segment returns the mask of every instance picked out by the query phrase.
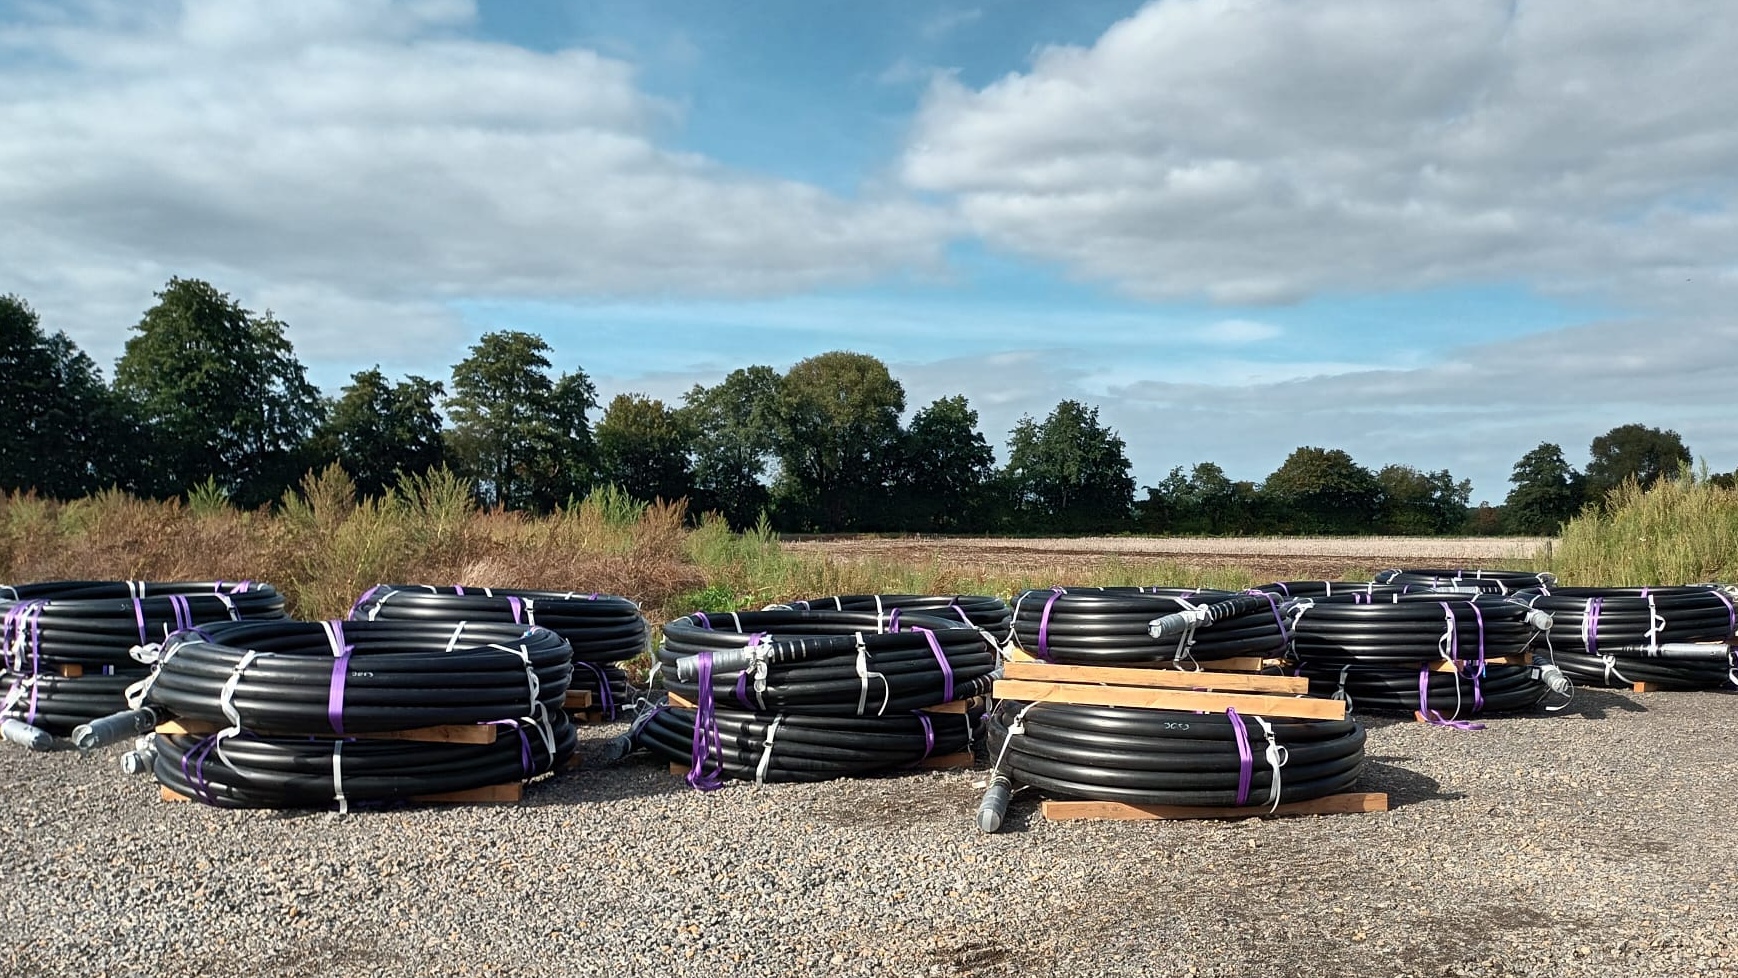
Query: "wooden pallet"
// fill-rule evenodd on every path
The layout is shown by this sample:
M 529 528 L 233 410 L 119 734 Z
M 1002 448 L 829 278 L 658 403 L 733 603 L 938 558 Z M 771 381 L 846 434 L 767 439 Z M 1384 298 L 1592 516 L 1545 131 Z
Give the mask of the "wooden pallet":
M 1046 800 L 1041 805 L 1041 812 L 1048 821 L 1090 820 L 1147 820 L 1236 819 L 1255 817 L 1297 815 L 1316 815 L 1382 812 L 1390 809 L 1386 793 L 1353 792 L 1282 804 L 1271 811 L 1265 805 L 1221 808 L 1162 805 L 1140 805 L 1100 801 Z
M 344 735 L 347 739 L 367 740 L 412 741 L 416 742 L 483 745 L 494 744 L 502 728 L 493 724 L 463 724 L 419 728 L 406 730 L 349 734 Z M 175 719 L 160 724 L 154 729 L 158 734 L 201 736 L 213 734 L 224 728 L 212 722 L 189 719 Z M 303 737 L 303 734 L 280 734 L 250 728 L 250 732 L 266 737 Z
M 1249 714 L 1307 719 L 1344 720 L 1344 701 L 1295 695 L 1307 690 L 1307 681 L 1299 677 L 1128 669 L 1117 667 L 1077 666 L 1015 661 L 1004 664 L 1004 678 L 995 683 L 993 696 L 1006 700 L 1224 713 L 1228 707 Z
M 522 800 L 524 785 L 518 782 L 507 783 L 458 791 L 411 796 L 401 800 L 421 803 L 442 804 L 516 804 Z M 159 787 L 160 799 L 165 802 L 191 802 L 192 798 L 166 787 Z

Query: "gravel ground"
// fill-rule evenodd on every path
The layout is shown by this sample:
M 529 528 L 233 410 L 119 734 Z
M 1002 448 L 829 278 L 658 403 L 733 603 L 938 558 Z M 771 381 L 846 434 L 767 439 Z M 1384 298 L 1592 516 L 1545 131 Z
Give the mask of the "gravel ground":
M 1737 695 L 1582 691 L 1567 713 L 1495 720 L 1481 733 L 1372 720 L 1365 788 L 1391 792 L 1391 813 L 1241 822 L 1046 823 L 1023 792 L 1002 835 L 979 837 L 971 823 L 981 771 L 935 773 L 817 786 L 734 787 L 702 796 L 646 759 L 593 767 L 534 786 L 521 806 L 413 808 L 356 814 L 229 812 L 157 801 L 153 783 L 119 774 L 114 751 L 91 757 L 0 750 L 0 840 L 6 883 L 0 926 L 0 965 L 8 975 L 745 975 L 1624 975 L 1738 974 Z M 585 728 L 593 752 L 621 727 Z

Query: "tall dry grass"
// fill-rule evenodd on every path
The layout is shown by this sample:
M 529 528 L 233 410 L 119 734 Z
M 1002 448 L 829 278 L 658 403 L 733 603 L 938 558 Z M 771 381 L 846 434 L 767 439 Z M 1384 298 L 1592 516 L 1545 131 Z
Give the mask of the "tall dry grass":
M 1595 586 L 1671 585 L 1715 581 L 1727 583 L 1738 581 L 1738 489 L 1723 488 L 1685 472 L 1677 480 L 1661 480 L 1645 492 L 1633 480 L 1620 485 L 1599 505 L 1590 507 L 1566 524 L 1548 565 L 1564 584 Z

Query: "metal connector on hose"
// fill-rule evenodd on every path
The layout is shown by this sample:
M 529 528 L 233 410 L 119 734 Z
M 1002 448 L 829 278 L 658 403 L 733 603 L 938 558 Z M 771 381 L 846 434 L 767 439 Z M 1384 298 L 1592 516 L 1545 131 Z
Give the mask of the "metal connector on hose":
M 118 743 L 127 738 L 152 732 L 162 719 L 158 710 L 148 707 L 119 712 L 75 727 L 71 734 L 71 740 L 80 751 L 91 751 Z

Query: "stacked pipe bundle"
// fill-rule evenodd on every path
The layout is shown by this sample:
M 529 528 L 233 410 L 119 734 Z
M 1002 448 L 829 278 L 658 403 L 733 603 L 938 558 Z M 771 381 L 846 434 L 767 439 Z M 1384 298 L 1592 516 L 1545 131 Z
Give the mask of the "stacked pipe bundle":
M 1241 715 L 1233 708 L 1221 714 L 1117 707 L 1002 701 L 988 719 L 990 752 L 997 759 L 996 775 L 1064 796 L 1122 803 L 1221 807 L 1268 806 L 1332 795 L 1355 783 L 1363 767 L 1365 731 L 1351 720 L 1268 719 Z
M 821 598 L 799 600 L 772 606 L 767 610 L 824 610 L 887 613 L 896 610 L 908 613 L 917 612 L 941 617 L 954 618 L 990 633 L 998 641 L 1004 641 L 1008 635 L 1013 613 L 1009 603 L 995 596 L 962 595 L 862 594 L 858 595 L 838 595 Z
M 540 627 L 511 624 L 395 621 L 325 622 L 231 622 L 177 633 L 164 645 L 155 671 L 141 691 L 142 713 L 154 723 L 168 717 L 219 725 L 213 735 L 157 734 L 152 771 L 161 785 L 212 806 L 245 808 L 305 808 L 391 800 L 524 781 L 549 771 L 573 752 L 575 733 L 561 706 L 572 675 L 570 645 L 557 634 Z M 487 743 L 450 743 L 361 737 L 430 727 L 499 727 Z
M 1506 595 L 1520 590 L 1555 584 L 1555 577 L 1548 573 L 1512 570 L 1390 569 L 1377 574 L 1374 579 L 1377 584 L 1413 585 L 1443 591 L 1463 591 Z
M 725 779 L 753 779 L 759 782 L 814 781 L 905 768 L 931 757 L 960 752 L 969 746 L 972 717 L 965 713 L 927 713 L 922 709 L 990 692 L 999 652 L 977 627 L 952 619 L 894 610 L 882 616 L 871 612 L 777 610 L 709 616 L 698 612 L 666 624 L 657 666 L 669 691 L 694 706 L 659 707 L 636 721 L 631 742 L 670 761 L 689 764 L 688 783 L 704 791 L 719 787 Z
M 1486 660 L 1524 655 L 1549 623 L 1548 617 L 1531 612 L 1525 605 L 1488 594 L 1424 593 L 1373 595 L 1355 594 L 1299 600 L 1290 606 L 1293 653 L 1300 674 L 1310 678 L 1312 692 L 1346 700 L 1351 707 L 1414 711 L 1433 723 L 1458 723 L 1463 716 L 1526 709 L 1541 700 L 1548 688 L 1527 665 L 1495 665 Z M 1431 666 L 1439 661 L 1452 664 L 1450 671 L 1434 671 Z
M 1203 661 L 1242 657 L 1280 657 L 1287 650 L 1287 627 L 1278 598 L 1273 593 L 1151 588 L 1055 588 L 1022 592 L 1013 603 L 1012 633 L 1019 647 L 1039 659 L 1062 664 L 1095 665 Z M 1174 631 L 1154 632 L 1153 621 L 1173 616 L 1183 626 Z
M 1549 613 L 1554 623 L 1546 636 L 1559 669 L 1579 683 L 1610 687 L 1643 683 L 1676 689 L 1711 688 L 1738 683 L 1738 652 L 1733 646 L 1738 628 L 1738 615 L 1733 596 L 1715 584 L 1675 587 L 1631 588 L 1541 588 L 1519 592 L 1513 599 Z
M 371 589 L 357 601 L 349 616 L 352 620 L 389 620 L 446 622 L 475 621 L 509 622 L 546 627 L 568 641 L 573 649 L 573 689 L 591 691 L 592 701 L 607 719 L 616 719 L 632 706 L 637 695 L 620 663 L 648 651 L 649 630 L 637 604 L 625 598 L 595 593 L 450 586 L 383 584 Z
M 6 659 L 0 673 L 0 716 L 13 723 L 7 730 L 34 747 L 48 747 L 51 735 L 64 736 L 81 723 L 124 709 L 126 689 L 149 672 L 149 666 L 132 655 L 135 648 L 159 643 L 172 631 L 237 619 L 282 619 L 285 600 L 271 585 L 247 582 L 60 581 L 0 588 L 0 652 Z
M 1371 582 L 1323 581 L 1286 581 L 1269 583 L 1252 589 L 1273 593 L 1285 599 L 1302 598 L 1317 598 L 1353 594 L 1369 596 L 1410 593 L 1430 589 L 1420 585 L 1396 584 L 1380 584 Z

